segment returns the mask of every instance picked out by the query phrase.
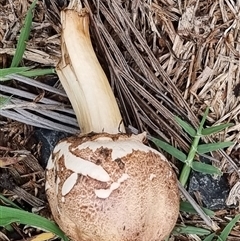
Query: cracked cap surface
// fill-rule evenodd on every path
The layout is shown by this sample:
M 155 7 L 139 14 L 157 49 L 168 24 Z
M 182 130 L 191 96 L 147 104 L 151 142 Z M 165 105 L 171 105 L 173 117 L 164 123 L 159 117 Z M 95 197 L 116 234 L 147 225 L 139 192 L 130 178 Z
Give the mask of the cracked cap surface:
M 55 148 L 49 160 L 46 173 L 46 191 L 52 213 L 56 221 L 63 231 L 74 241 L 155 241 L 163 240 L 172 230 L 177 220 L 179 208 L 179 196 L 176 176 L 166 159 L 163 155 L 142 143 L 143 135 L 131 136 L 124 134 L 114 135 L 104 134 L 88 135 L 80 137 L 70 137 L 60 142 Z

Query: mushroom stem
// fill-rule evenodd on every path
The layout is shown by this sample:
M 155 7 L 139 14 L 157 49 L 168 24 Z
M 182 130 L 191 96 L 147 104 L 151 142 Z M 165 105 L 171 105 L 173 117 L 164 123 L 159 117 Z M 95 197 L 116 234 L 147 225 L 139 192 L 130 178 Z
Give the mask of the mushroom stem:
M 79 11 L 71 9 L 67 9 L 61 12 L 62 28 L 62 58 L 56 69 L 59 78 L 69 98 L 76 115 L 80 128 L 82 133 L 96 132 L 97 133 L 105 132 L 113 134 L 125 131 L 120 112 L 115 98 L 106 76 L 102 68 L 99 63 L 92 46 L 89 31 L 89 15 L 84 8 Z

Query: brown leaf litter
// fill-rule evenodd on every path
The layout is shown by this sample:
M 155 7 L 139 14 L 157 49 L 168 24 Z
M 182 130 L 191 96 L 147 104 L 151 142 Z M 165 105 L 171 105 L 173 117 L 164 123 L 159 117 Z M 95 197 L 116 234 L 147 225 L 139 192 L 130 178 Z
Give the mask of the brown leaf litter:
M 214 164 L 220 167 L 229 176 L 229 185 L 233 188 L 227 201 L 232 204 L 237 202 L 239 198 L 240 122 L 240 5 L 240 1 L 220 0 L 213 1 L 191 0 L 182 1 L 166 0 L 147 1 L 143 0 L 124 1 L 84 0 L 85 5 L 89 8 L 91 16 L 91 32 L 95 49 L 101 63 L 110 80 L 113 89 L 123 115 L 125 125 L 129 127 L 129 131 L 145 131 L 164 140 L 181 149 L 187 151 L 189 147 L 190 139 L 175 122 L 174 115 L 179 116 L 197 127 L 200 119 L 207 106 L 211 106 L 207 122 L 207 126 L 231 122 L 234 126 L 220 133 L 204 139 L 206 142 L 213 141 L 233 141 L 234 145 L 224 151 L 221 150 L 212 154 Z M 28 191 L 35 206 L 39 202 L 43 171 L 40 166 L 35 169 L 31 166 L 26 172 L 14 173 L 21 170 L 20 166 L 30 163 L 37 166 L 38 151 L 36 146 L 27 145 L 31 133 L 23 131 L 31 126 L 41 126 L 48 128 L 63 129 L 67 132 L 75 134 L 78 130 L 75 118 L 64 93 L 58 83 L 50 88 L 51 76 L 37 79 L 41 86 L 35 83 L 30 79 L 12 75 L 13 81 L 6 83 L 1 83 L 0 93 L 7 97 L 14 94 L 9 105 L 5 106 L 1 111 L 1 133 L 6 137 L 6 142 L 0 145 L 1 158 L 0 165 L 4 170 L 4 175 L 11 175 L 15 183 L 21 188 Z M 39 1 L 35 10 L 32 30 L 22 64 L 44 67 L 57 65 L 60 55 L 60 33 L 59 14 L 61 7 L 68 1 L 59 1 L 60 7 L 55 0 Z M 3 67 L 8 67 L 11 59 L 15 51 L 16 43 L 27 10 L 31 1 L 19 0 L 1 0 L 0 5 L 1 10 L 0 23 L 0 62 Z M 235 211 L 221 212 L 215 220 L 220 224 L 226 224 Z M 24 192 L 4 189 L 4 195 L 10 196 L 24 200 Z M 196 216 L 190 215 L 189 220 L 184 216 L 181 222 L 205 226 Z M 229 240 L 239 240 L 239 225 L 233 231 Z M 200 240 L 197 236 L 179 237 L 179 240 Z M 24 183 L 18 184 L 16 180 L 20 175 L 27 176 Z M 20 151 L 28 151 L 32 154 L 25 154 Z M 15 119 L 28 125 L 20 124 Z M 50 120 L 47 116 L 54 116 Z

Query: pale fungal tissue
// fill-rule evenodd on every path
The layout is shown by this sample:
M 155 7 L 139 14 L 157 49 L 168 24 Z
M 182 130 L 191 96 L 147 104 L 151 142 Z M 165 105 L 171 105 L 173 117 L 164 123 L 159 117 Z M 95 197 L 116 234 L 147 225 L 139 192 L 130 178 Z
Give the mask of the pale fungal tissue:
M 76 183 L 78 178 L 78 174 L 76 173 L 72 173 L 65 181 L 62 186 L 62 195 L 64 196 L 69 193 Z
M 149 179 L 151 182 L 155 177 L 156 179 L 156 175 L 151 173 Z
M 95 193 L 98 198 L 100 198 L 104 199 L 109 197 L 112 192 L 113 191 L 120 187 L 120 184 L 125 181 L 129 178 L 131 177 L 127 174 L 125 173 L 116 181 L 118 182 L 113 182 L 110 187 L 111 188 L 105 189 L 101 189 L 95 190 Z
M 58 188 L 61 181 L 59 177 L 57 177 L 55 189 L 56 194 L 58 194 Z
M 125 139 L 127 138 L 120 138 L 114 142 L 111 138 L 107 137 L 100 137 L 92 141 L 87 141 L 83 143 L 74 149 L 75 150 L 80 150 L 84 149 L 89 148 L 94 152 L 99 148 L 106 148 L 112 150 L 112 160 L 119 158 L 125 157 L 126 155 L 131 154 L 134 150 L 148 153 L 150 151 L 160 156 L 162 160 L 166 160 L 167 159 L 156 150 L 150 147 L 145 145 L 136 138 L 132 138 L 132 137 Z M 131 139 L 131 145 L 129 144 Z
M 63 141 L 57 145 L 57 148 L 53 151 L 58 152 L 59 152 L 59 156 L 63 156 L 64 158 L 64 162 L 65 166 L 67 169 L 84 176 L 88 176 L 94 179 L 102 182 L 106 182 L 110 181 L 110 177 L 109 175 L 102 167 L 91 162 L 83 159 L 73 154 L 69 151 L 69 148 L 71 144 L 66 141 Z M 78 163 L 78 165 L 75 164 Z
M 50 169 L 54 168 L 54 163 L 52 158 L 52 154 L 51 154 L 48 160 L 47 167 L 46 165 L 46 170 L 50 170 Z
M 51 187 L 48 181 L 46 181 L 45 186 L 45 191 L 50 188 L 51 188 Z

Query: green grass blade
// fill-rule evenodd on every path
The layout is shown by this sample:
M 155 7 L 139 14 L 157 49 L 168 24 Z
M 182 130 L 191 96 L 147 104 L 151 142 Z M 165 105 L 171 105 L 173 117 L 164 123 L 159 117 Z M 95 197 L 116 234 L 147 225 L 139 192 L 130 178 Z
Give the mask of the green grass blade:
M 55 69 L 53 68 L 50 68 L 46 69 L 35 69 L 20 73 L 20 75 L 22 75 L 26 77 L 31 77 L 40 76 L 44 75 L 55 74 Z
M 226 241 L 228 236 L 236 223 L 240 220 L 240 214 L 239 214 L 235 216 L 236 217 L 232 219 L 224 229 L 219 236 L 218 241 L 223 240 L 221 241 Z
M 51 68 L 45 69 L 32 69 L 32 67 L 9 67 L 11 68 L 6 68 L 1 70 L 0 73 L 0 81 L 6 81 L 11 79 L 8 75 L 14 74 L 18 74 L 27 77 L 31 77 L 40 76 L 44 75 L 55 74 L 55 69 Z
M 30 67 L 9 67 L 11 68 L 7 68 L 1 69 L 0 74 L 0 81 L 4 81 L 9 80 L 9 78 L 5 76 L 12 74 L 20 74 L 32 68 Z
M 217 234 L 213 233 L 209 235 L 202 241 L 212 241 L 213 239 L 216 235 Z
M 201 133 L 205 122 L 207 118 L 207 116 L 209 112 L 209 107 L 207 107 L 205 111 L 201 121 L 197 132 L 200 132 Z
M 33 15 L 33 11 L 35 7 L 37 0 L 34 0 L 31 5 L 27 13 L 26 17 L 24 21 L 24 24 L 21 30 L 19 39 L 18 40 L 17 44 L 16 51 L 12 60 L 11 67 L 17 67 L 19 64 L 23 57 L 24 52 L 26 48 L 26 42 L 28 39 L 30 34 L 32 22 Z
M 201 134 L 204 136 L 209 135 L 220 132 L 221 131 L 227 128 L 228 127 L 230 127 L 234 125 L 233 123 L 225 123 L 227 124 L 222 124 L 215 126 L 207 128 L 205 128 L 203 129 Z
M 185 187 L 186 183 L 187 184 L 191 171 L 191 167 L 189 165 L 185 164 L 184 165 L 179 178 L 179 182 Z
M 222 175 L 222 173 L 218 168 L 213 166 L 209 164 L 204 163 L 195 161 L 193 161 L 192 164 L 192 169 L 195 171 L 200 172 L 206 174 L 213 174 Z
M 68 239 L 55 223 L 45 218 L 38 215 L 21 210 L 13 208 L 2 206 L 0 206 L 0 212 L 1 216 L 0 221 L 0 226 L 6 226 L 14 222 L 20 223 L 26 225 L 28 225 L 39 228 L 43 230 L 51 232 L 57 235 L 65 241 L 68 241 Z
M 188 154 L 186 159 L 185 164 L 181 172 L 179 180 L 181 184 L 185 187 L 187 183 L 191 170 L 192 163 L 197 151 L 197 148 L 200 140 L 201 134 L 201 132 L 209 111 L 209 107 L 208 106 L 203 116 L 199 126 L 197 130 L 193 140 Z
M 210 143 L 198 145 L 197 150 L 198 153 L 201 154 L 207 153 L 213 151 L 220 149 L 222 149 L 230 146 L 234 144 L 234 142 L 219 142 L 217 143 Z
M 184 212 L 192 213 L 193 214 L 197 214 L 197 212 L 190 203 L 185 201 L 181 201 L 180 206 L 180 210 Z M 201 207 L 204 212 L 210 217 L 214 217 L 215 215 L 215 214 L 212 210 L 205 208 Z
M 196 135 L 196 130 L 188 123 L 184 121 L 178 117 L 176 115 L 175 119 L 179 125 L 183 128 L 185 132 L 187 132 L 190 136 L 195 137 Z
M 209 230 L 205 229 L 192 226 L 176 226 L 173 230 L 173 234 L 195 234 L 201 236 L 209 235 L 211 232 Z
M 174 157 L 183 162 L 185 162 L 187 157 L 185 154 L 176 148 L 167 143 L 156 138 L 150 137 L 150 140 L 158 147 L 162 149 Z
M 17 205 L 13 202 L 1 194 L 0 195 L 0 199 L 6 204 L 10 205 L 15 208 L 19 209 L 23 209 Z M 1 215 L 0 217 L 1 219 Z

